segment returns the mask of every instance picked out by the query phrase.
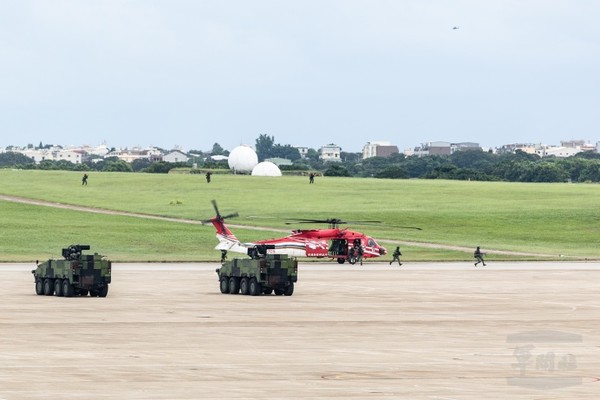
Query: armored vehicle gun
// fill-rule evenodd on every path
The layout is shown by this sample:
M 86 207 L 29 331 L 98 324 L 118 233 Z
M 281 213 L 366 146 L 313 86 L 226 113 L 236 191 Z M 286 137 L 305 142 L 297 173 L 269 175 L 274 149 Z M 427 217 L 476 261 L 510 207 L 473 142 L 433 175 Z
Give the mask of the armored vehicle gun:
M 72 245 L 62 250 L 63 259 L 57 260 L 51 259 L 41 263 L 31 272 L 34 276 L 36 294 L 50 296 L 52 295 L 70 297 L 77 295 L 97 297 L 106 297 L 108 293 L 108 286 L 111 281 L 111 262 L 97 253 L 90 255 L 81 253 L 85 250 L 90 250 L 90 245 Z
M 256 296 L 262 294 L 271 294 L 291 296 L 294 290 L 294 284 L 297 280 L 297 260 L 286 255 L 274 254 L 267 254 L 267 249 L 273 249 L 275 245 L 258 245 L 248 249 L 249 258 L 235 258 L 222 264 L 221 268 L 216 269 L 220 284 L 221 293 L 237 294 L 238 293 Z

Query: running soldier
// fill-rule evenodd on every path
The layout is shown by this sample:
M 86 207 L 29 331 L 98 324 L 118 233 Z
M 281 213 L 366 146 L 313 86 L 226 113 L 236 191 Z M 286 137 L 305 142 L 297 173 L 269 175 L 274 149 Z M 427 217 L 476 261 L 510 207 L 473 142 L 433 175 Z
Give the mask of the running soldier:
M 480 263 L 482 263 L 484 267 L 486 265 L 483 258 L 484 253 L 482 253 L 479 246 L 478 245 L 474 253 L 474 258 L 477 260 L 474 265 L 476 266 Z
M 390 266 L 394 261 L 398 261 L 398 263 L 401 267 L 402 263 L 400 261 L 400 257 L 402 254 L 398 245 L 392 255 L 393 257 L 392 261 L 389 262 Z

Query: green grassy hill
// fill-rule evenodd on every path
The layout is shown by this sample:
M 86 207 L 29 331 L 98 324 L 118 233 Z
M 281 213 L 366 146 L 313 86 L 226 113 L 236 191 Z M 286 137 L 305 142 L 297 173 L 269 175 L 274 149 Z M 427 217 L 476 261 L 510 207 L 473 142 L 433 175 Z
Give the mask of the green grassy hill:
M 0 170 L 0 194 L 115 210 L 198 220 L 206 219 L 215 215 L 209 200 L 217 199 L 221 213 L 240 212 L 240 217 L 229 221 L 235 225 L 266 226 L 278 229 L 309 228 L 313 225 L 292 226 L 284 223 L 291 218 L 341 218 L 345 220 L 382 220 L 384 224 L 367 226 L 347 225 L 353 229 L 363 231 L 391 247 L 394 240 L 460 246 L 470 249 L 478 245 L 488 249 L 600 259 L 600 249 L 597 245 L 600 214 L 600 186 L 591 184 L 538 184 L 420 180 L 389 180 L 319 177 L 309 186 L 307 177 L 286 176 L 275 178 L 227 175 L 215 175 L 209 185 L 202 175 L 110 173 L 89 173 L 89 186 L 81 186 L 81 172 Z M 218 260 L 213 227 L 127 217 L 96 214 L 0 201 L 2 224 L 0 261 L 27 261 L 59 254 L 60 248 L 73 243 L 91 244 L 97 251 L 121 261 L 195 261 Z M 471 252 L 436 249 L 415 245 L 402 247 L 406 260 L 471 260 Z M 281 233 L 233 229 L 242 241 L 281 236 Z M 498 259 L 523 259 L 523 256 L 493 256 Z M 422 231 L 399 228 L 402 226 L 418 226 Z

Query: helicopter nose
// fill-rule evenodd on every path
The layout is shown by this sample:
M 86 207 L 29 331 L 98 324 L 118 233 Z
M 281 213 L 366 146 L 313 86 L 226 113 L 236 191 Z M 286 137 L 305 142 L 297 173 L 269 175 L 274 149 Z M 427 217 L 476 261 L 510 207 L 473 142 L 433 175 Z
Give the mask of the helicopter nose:
M 387 254 L 387 250 L 385 248 L 381 247 L 380 246 L 379 251 L 380 255 L 385 255 Z

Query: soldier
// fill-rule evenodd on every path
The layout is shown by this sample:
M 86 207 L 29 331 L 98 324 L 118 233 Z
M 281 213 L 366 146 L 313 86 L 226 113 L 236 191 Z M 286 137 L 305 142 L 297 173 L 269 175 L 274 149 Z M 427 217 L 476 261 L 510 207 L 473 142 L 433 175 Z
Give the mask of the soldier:
M 207 183 L 210 183 L 211 181 L 211 177 L 212 173 L 210 171 L 206 172 L 206 175 L 205 175 Z
M 311 172 L 309 175 L 309 183 L 312 184 L 314 183 L 314 180 L 315 174 Z
M 483 258 L 484 253 L 480 252 L 480 247 L 478 245 L 476 249 L 474 252 L 474 258 L 477 260 L 474 265 L 477 266 L 480 262 L 484 265 L 482 266 L 486 266 L 486 265 Z
M 227 256 L 227 250 L 221 250 L 221 263 L 225 263 Z
M 87 182 L 88 176 L 85 172 L 82 178 L 82 185 L 87 185 Z
M 360 265 L 363 265 L 363 252 L 364 254 L 363 246 L 359 243 L 357 246 L 357 262 L 360 262 Z
M 393 255 L 393 258 L 391 262 L 390 260 L 390 266 L 394 261 L 398 261 L 398 262 L 401 267 L 402 263 L 400 262 L 400 258 L 399 258 L 402 254 L 398 245 L 395 250 L 392 255 Z

